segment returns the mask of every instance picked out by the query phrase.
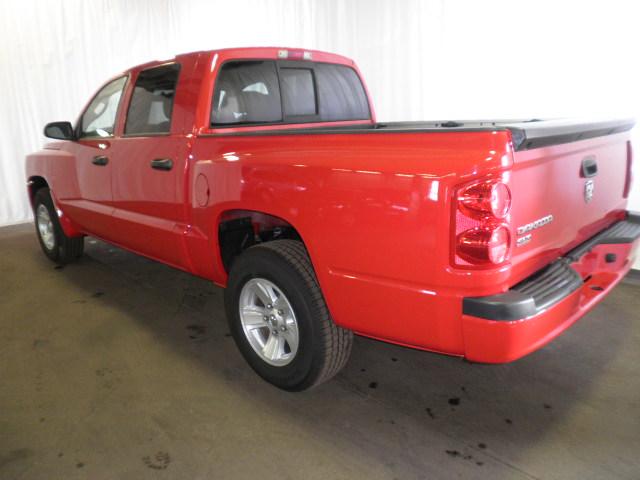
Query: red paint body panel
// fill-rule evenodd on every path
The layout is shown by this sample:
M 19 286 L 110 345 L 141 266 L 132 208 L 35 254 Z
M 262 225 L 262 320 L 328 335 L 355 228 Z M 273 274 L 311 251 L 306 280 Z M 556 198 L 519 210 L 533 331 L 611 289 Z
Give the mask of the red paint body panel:
M 536 230 L 532 241 L 513 256 L 513 279 L 516 283 L 589 238 L 618 219 L 626 207 L 627 200 L 623 198 L 627 157 L 626 144 L 629 135 L 625 133 L 560 145 L 516 152 L 512 180 L 513 203 L 512 220 L 515 225 L 523 225 L 549 214 L 554 215 L 554 221 L 546 227 Z M 598 162 L 598 173 L 595 178 L 597 193 L 588 204 L 583 197 L 584 179 L 580 177 L 581 162 L 589 154 L 603 160 Z
M 625 210 L 626 132 L 514 153 L 511 133 L 505 129 L 418 131 L 351 130 L 345 133 L 313 132 L 312 127 L 374 126 L 373 106 L 370 120 L 221 128 L 209 128 L 211 101 L 217 73 L 224 62 L 231 59 L 278 59 L 278 48 L 217 50 L 176 56 L 181 69 L 174 101 L 171 133 L 159 136 L 133 137 L 124 135 L 126 109 L 139 71 L 167 62 L 154 62 L 130 69 L 112 138 L 58 142 L 27 158 L 27 178 L 43 177 L 53 192 L 67 235 L 90 234 L 224 285 L 227 279 L 218 244 L 219 220 L 235 210 L 263 212 L 293 226 L 306 245 L 334 322 L 360 334 L 408 346 L 490 362 L 510 361 L 543 345 L 592 307 L 629 270 L 631 246 L 621 246 L 621 263 L 604 267 L 596 260 L 585 259 L 576 269 L 604 285 L 604 292 L 591 291 L 587 285 L 537 317 L 516 322 L 496 322 L 462 315 L 462 298 L 503 292 L 620 218 Z M 501 265 L 479 267 L 454 265 L 455 193 L 463 184 L 483 178 L 502 178 L 513 194 L 511 214 L 504 220 L 512 231 L 510 259 Z M 607 159 L 600 172 L 593 203 L 584 204 L 579 168 L 586 153 Z M 549 214 L 555 222 L 535 231 L 531 243 L 517 248 L 515 228 Z M 345 57 L 313 51 L 313 60 L 357 67 Z M 148 163 L 154 158 L 172 158 L 175 166 L 171 171 L 151 170 Z M 98 168 L 89 161 L 96 155 L 109 155 L 109 165 Z

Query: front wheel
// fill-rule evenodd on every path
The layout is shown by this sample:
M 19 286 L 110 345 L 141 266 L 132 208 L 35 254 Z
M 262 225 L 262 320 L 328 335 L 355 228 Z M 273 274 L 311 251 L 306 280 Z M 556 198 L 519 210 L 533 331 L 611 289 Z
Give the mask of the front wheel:
M 53 261 L 60 264 L 66 264 L 80 257 L 83 253 L 84 241 L 84 237 L 70 237 L 66 236 L 59 222 L 55 207 L 48 188 L 41 188 L 36 193 L 34 197 L 34 212 L 36 231 L 40 245 L 44 253 Z
M 329 314 L 305 248 L 301 242 L 290 240 L 278 240 L 251 247 L 236 259 L 232 266 L 225 295 L 225 305 L 231 331 L 235 341 L 244 357 L 250 365 L 263 379 L 284 390 L 295 391 L 305 390 L 329 379 L 341 370 L 348 360 L 353 340 L 353 333 L 334 324 Z

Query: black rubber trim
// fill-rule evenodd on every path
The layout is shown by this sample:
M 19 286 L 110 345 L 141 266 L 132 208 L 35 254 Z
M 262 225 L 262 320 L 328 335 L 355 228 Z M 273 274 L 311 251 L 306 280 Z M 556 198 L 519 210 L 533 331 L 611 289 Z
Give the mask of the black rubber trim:
M 285 124 L 281 123 L 267 124 L 237 124 L 233 127 L 239 129 L 243 127 L 281 125 L 291 125 L 293 128 L 266 130 L 252 130 L 227 132 L 218 127 L 211 127 L 221 131 L 214 133 L 207 133 L 199 134 L 200 137 L 241 136 L 278 136 L 303 135 L 373 134 L 420 133 L 446 133 L 508 131 L 508 127 L 500 126 L 493 127 L 476 125 L 451 128 L 444 126 L 439 122 L 397 122 L 395 123 L 375 124 L 367 123 L 348 125 L 330 125 L 318 127 L 303 127 L 295 128 L 296 124 Z
M 461 133 L 503 131 L 511 131 L 514 148 L 518 151 L 572 142 L 629 131 L 634 125 L 635 119 L 626 119 L 595 121 L 581 121 L 573 119 L 547 120 L 459 120 L 410 122 L 368 123 L 352 125 L 332 125 L 327 121 L 327 126 L 295 128 L 295 124 L 291 124 L 294 128 L 265 130 L 254 130 L 200 134 L 201 137 L 236 136 L 261 136 L 351 134 L 418 133 Z M 237 124 L 232 126 L 239 129 L 249 126 L 264 126 L 268 124 L 245 125 Z M 280 122 L 273 125 L 285 125 Z
M 629 213 L 626 220 L 620 221 L 596 235 L 567 254 L 513 287 L 505 293 L 480 297 L 468 297 L 463 299 L 463 314 L 498 321 L 511 321 L 527 318 L 538 314 L 554 305 L 571 294 L 582 286 L 583 281 L 579 274 L 570 265 L 587 253 L 597 245 L 602 244 L 618 244 L 631 243 L 640 237 L 640 215 Z
M 631 243 L 640 237 L 640 214 L 628 212 L 626 220 L 618 222 L 591 238 L 568 253 L 565 257 L 572 261 L 576 261 L 585 254 L 597 245 L 602 244 L 620 244 Z
M 515 151 L 538 148 L 547 146 L 567 143 L 629 131 L 635 124 L 635 120 L 631 118 L 621 119 L 593 121 L 578 121 L 570 119 L 562 120 L 552 120 L 504 124 L 512 133 Z
M 512 321 L 533 316 L 561 300 L 579 288 L 583 283 L 579 274 L 570 267 L 570 261 L 565 258 L 561 258 L 515 286 L 505 293 L 482 297 L 468 297 L 463 299 L 463 313 L 476 317 L 504 321 Z
M 528 317 L 535 314 L 536 310 L 535 300 L 530 296 L 514 290 L 510 290 L 504 293 L 483 297 L 468 297 L 463 299 L 463 313 L 471 316 L 496 320 L 515 320 Z

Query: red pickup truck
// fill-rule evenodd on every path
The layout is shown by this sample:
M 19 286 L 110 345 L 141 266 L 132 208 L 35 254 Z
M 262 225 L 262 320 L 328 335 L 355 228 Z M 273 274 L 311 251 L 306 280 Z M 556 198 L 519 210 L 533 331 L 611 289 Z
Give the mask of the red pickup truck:
M 561 120 L 468 121 L 377 123 L 367 91 L 353 60 L 324 52 L 279 48 L 250 48 L 196 52 L 138 66 L 109 80 L 93 97 L 75 124 L 59 122 L 47 124 L 44 135 L 60 140 L 27 157 L 26 174 L 40 242 L 45 254 L 56 262 L 70 262 L 83 253 L 83 236 L 90 235 L 226 286 L 225 305 L 232 335 L 246 360 L 260 376 L 282 389 L 303 390 L 330 378 L 342 368 L 349 357 L 354 333 L 410 347 L 464 357 L 474 362 L 507 363 L 545 345 L 588 311 L 618 283 L 631 266 L 640 235 L 640 217 L 625 211 L 631 183 L 631 119 L 584 122 Z

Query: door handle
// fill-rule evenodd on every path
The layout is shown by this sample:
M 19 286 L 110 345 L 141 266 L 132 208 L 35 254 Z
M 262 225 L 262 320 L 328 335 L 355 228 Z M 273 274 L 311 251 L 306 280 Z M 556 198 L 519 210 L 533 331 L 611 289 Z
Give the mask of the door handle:
M 598 168 L 596 160 L 594 156 L 589 156 L 582 159 L 581 169 L 581 173 L 583 178 L 589 178 L 597 175 Z
M 169 158 L 162 158 L 158 159 L 155 159 L 150 162 L 151 167 L 154 169 L 161 170 L 165 170 L 167 171 L 172 169 L 173 165 L 173 161 Z
M 92 162 L 94 165 L 103 166 L 107 165 L 109 160 L 107 156 L 95 156 L 94 158 L 93 156 Z

